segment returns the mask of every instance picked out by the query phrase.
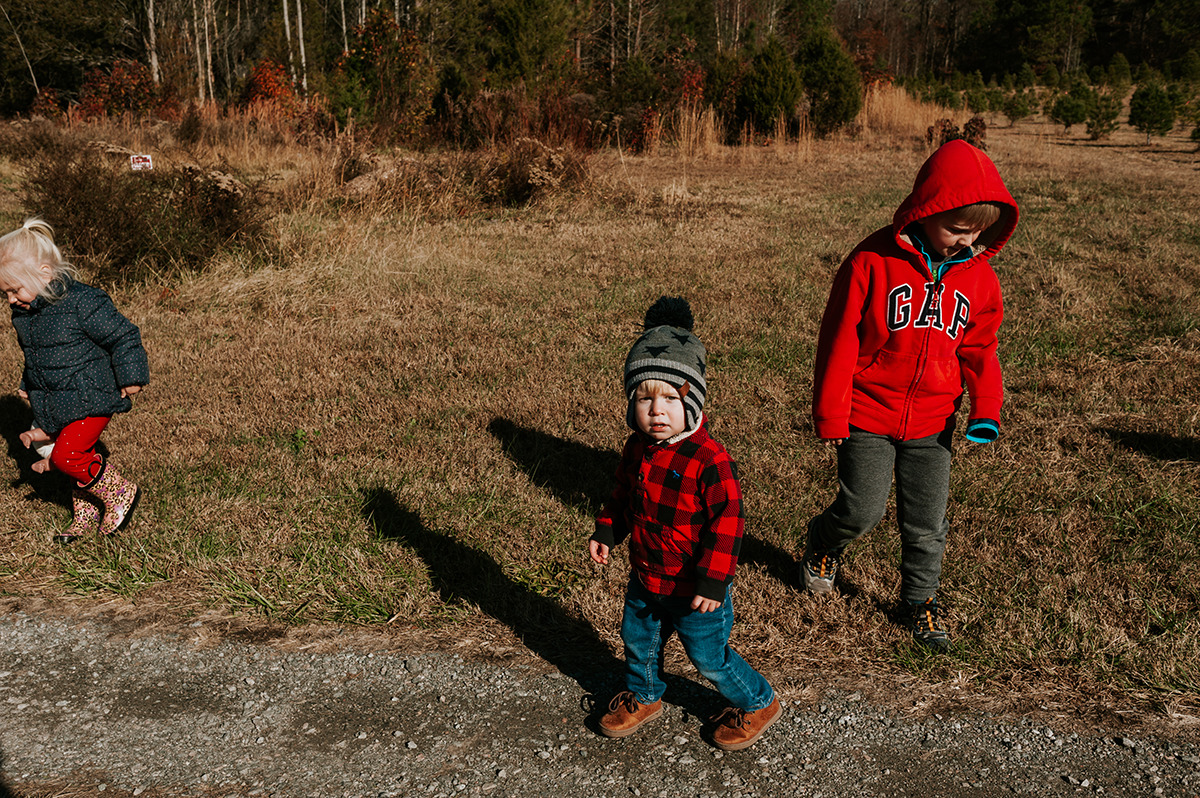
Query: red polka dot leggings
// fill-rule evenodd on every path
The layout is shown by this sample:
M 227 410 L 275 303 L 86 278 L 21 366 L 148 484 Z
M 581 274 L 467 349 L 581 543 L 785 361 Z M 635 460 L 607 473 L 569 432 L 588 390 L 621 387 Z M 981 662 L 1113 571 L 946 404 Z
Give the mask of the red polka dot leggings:
M 54 447 L 49 459 L 56 469 L 74 478 L 80 487 L 85 487 L 94 481 L 103 469 L 104 458 L 95 448 L 102 432 L 110 421 L 110 417 L 89 417 L 67 425 L 54 440 Z

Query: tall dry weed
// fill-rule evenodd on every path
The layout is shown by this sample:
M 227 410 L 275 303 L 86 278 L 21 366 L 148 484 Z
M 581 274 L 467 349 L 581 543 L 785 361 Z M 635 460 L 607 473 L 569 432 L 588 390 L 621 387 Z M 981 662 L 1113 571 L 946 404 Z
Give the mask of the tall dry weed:
M 723 146 L 724 131 L 716 112 L 711 105 L 702 108 L 695 104 L 681 104 L 675 108 L 672 117 L 671 132 L 677 143 L 679 154 L 686 158 L 710 158 L 715 156 Z
M 867 91 L 858 119 L 862 129 L 862 135 L 885 144 L 894 144 L 922 139 L 927 128 L 939 118 L 947 115 L 946 111 L 938 106 L 922 103 L 900 86 L 890 85 L 872 85 Z

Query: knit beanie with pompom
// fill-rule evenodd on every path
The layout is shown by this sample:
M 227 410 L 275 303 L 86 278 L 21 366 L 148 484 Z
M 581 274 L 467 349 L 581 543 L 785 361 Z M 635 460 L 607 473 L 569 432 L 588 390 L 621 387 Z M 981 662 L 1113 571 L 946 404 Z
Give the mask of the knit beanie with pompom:
M 680 390 L 686 382 L 689 387 L 684 400 L 687 431 L 696 428 L 702 416 L 706 393 L 705 371 L 706 367 L 706 349 L 692 331 L 694 319 L 688 302 L 683 298 L 662 296 L 647 310 L 644 321 L 644 331 L 632 347 L 626 359 L 624 370 L 624 387 L 629 404 L 627 422 L 631 428 L 636 429 L 632 402 L 638 385 L 647 380 L 661 380 Z

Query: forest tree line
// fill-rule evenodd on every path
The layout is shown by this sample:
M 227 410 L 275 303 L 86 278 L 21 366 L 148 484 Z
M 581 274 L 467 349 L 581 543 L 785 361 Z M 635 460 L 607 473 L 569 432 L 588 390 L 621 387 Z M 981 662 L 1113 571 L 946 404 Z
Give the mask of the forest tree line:
M 515 91 L 550 116 L 555 112 L 633 119 L 672 103 L 695 102 L 714 106 L 729 122 L 767 127 L 774 117 L 804 109 L 819 134 L 853 119 L 864 82 L 887 80 L 948 84 L 974 73 L 995 86 L 1020 76 L 1097 76 L 1118 60 L 1155 75 L 1193 80 L 1200 65 L 1200 0 L 556 0 L 0 0 L 1 113 L 8 116 L 92 101 L 134 112 L 198 102 L 236 103 L 257 92 L 321 98 L 341 123 L 383 121 L 413 130 L 437 118 L 447 130 L 460 125 L 477 97 Z

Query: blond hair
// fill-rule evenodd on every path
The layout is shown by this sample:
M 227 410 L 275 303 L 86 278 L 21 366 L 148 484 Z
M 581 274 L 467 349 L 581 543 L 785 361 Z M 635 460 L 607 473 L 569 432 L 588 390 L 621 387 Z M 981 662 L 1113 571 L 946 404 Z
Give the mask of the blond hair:
M 968 205 L 959 207 L 949 212 L 957 223 L 969 228 L 979 230 L 986 230 L 1000 218 L 1002 207 L 999 203 L 991 202 L 978 202 Z
M 648 379 L 639 383 L 634 391 L 635 398 L 639 395 L 647 397 L 653 397 L 667 395 L 681 396 L 681 392 L 674 386 L 662 380 L 654 379 Z
M 63 256 L 53 237 L 53 228 L 40 218 L 27 218 L 21 228 L 0 237 L 0 275 L 16 283 L 49 301 L 55 301 L 65 293 L 67 284 L 77 278 L 77 271 Z M 44 274 L 41 270 L 42 264 L 50 267 L 50 281 L 44 281 Z

